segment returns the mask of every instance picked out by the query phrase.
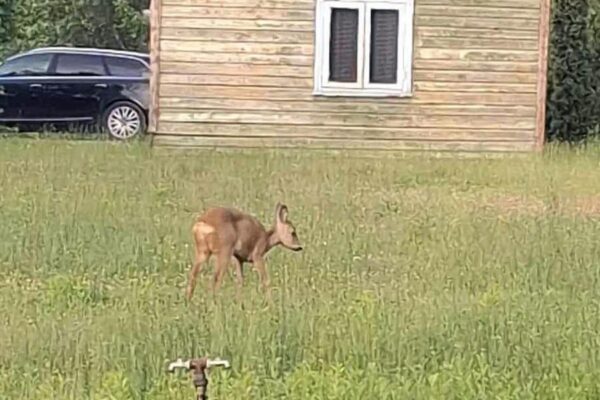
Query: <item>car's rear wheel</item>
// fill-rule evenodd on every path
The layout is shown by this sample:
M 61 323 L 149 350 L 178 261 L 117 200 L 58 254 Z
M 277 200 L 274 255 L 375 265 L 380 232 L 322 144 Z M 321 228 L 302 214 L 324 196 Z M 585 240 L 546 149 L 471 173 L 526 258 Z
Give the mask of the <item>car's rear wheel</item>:
M 118 140 L 128 140 L 140 135 L 146 131 L 146 124 L 145 117 L 141 109 L 137 106 L 128 102 L 119 102 L 108 107 L 104 114 L 102 123 L 103 127 L 108 133 L 111 138 Z

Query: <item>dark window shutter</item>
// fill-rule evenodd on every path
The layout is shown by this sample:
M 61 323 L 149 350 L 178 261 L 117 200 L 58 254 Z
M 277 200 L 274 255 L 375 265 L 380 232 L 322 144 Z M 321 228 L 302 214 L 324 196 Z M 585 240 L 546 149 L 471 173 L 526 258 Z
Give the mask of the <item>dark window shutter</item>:
M 370 67 L 370 74 L 369 79 L 371 83 L 397 83 L 398 49 L 399 15 L 397 10 L 372 10 L 371 14 Z
M 358 10 L 354 9 L 333 8 L 331 18 L 330 52 L 329 56 L 330 74 L 330 81 L 343 82 L 357 82 L 357 76 L 358 33 L 359 14 Z

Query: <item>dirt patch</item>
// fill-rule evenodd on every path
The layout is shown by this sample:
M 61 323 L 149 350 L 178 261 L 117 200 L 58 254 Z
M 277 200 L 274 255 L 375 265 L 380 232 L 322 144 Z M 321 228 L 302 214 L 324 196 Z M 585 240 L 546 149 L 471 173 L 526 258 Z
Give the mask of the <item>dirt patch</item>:
M 548 211 L 548 205 L 538 198 L 515 195 L 502 195 L 500 196 L 487 196 L 474 201 L 473 205 L 477 208 L 482 208 L 487 211 L 491 211 L 503 214 L 512 214 L 539 215 Z
M 600 195 L 595 195 L 593 196 L 579 197 L 567 199 L 566 203 L 567 209 L 578 214 L 588 216 L 600 216 Z
M 474 201 L 475 207 L 504 214 L 539 215 L 549 214 L 553 213 L 558 214 L 574 216 L 590 216 L 588 217 L 600 216 L 600 196 L 559 197 L 555 198 L 542 199 L 531 196 L 507 195 L 495 196 L 484 197 Z
M 539 196 L 509 193 L 502 193 L 486 191 L 456 192 L 449 192 L 447 188 L 429 188 L 406 188 L 400 194 L 396 191 L 382 192 L 378 194 L 383 207 L 386 211 L 401 210 L 406 213 L 425 207 L 448 210 L 466 210 L 470 212 L 487 212 L 500 215 L 547 216 L 552 214 L 557 215 L 587 217 L 600 217 L 600 195 L 584 195 L 570 196 L 563 194 L 554 197 L 548 196 Z M 374 196 L 370 192 L 368 196 Z

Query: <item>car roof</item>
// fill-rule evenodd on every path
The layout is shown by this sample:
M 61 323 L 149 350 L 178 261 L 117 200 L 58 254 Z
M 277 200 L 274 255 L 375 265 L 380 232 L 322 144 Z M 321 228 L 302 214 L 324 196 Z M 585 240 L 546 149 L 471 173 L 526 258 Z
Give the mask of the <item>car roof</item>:
M 97 48 L 75 47 L 41 47 L 17 54 L 7 59 L 6 61 L 27 55 L 49 53 L 60 53 L 83 54 L 108 55 L 130 57 L 141 59 L 147 63 L 149 60 L 149 54 L 140 52 L 120 50 Z

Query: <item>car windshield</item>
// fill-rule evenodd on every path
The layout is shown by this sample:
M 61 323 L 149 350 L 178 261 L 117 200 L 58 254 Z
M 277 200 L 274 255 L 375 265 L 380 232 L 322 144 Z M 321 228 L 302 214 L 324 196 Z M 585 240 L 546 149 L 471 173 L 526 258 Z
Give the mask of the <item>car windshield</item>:
M 3 71 L 0 67 L 0 76 L 6 77 L 17 76 L 31 76 L 36 74 L 35 70 L 24 69 L 17 71 L 11 70 Z
M 52 54 L 38 54 L 34 55 L 22 56 L 17 58 L 11 59 L 0 65 L 0 76 L 29 76 L 46 74 L 52 57 Z

